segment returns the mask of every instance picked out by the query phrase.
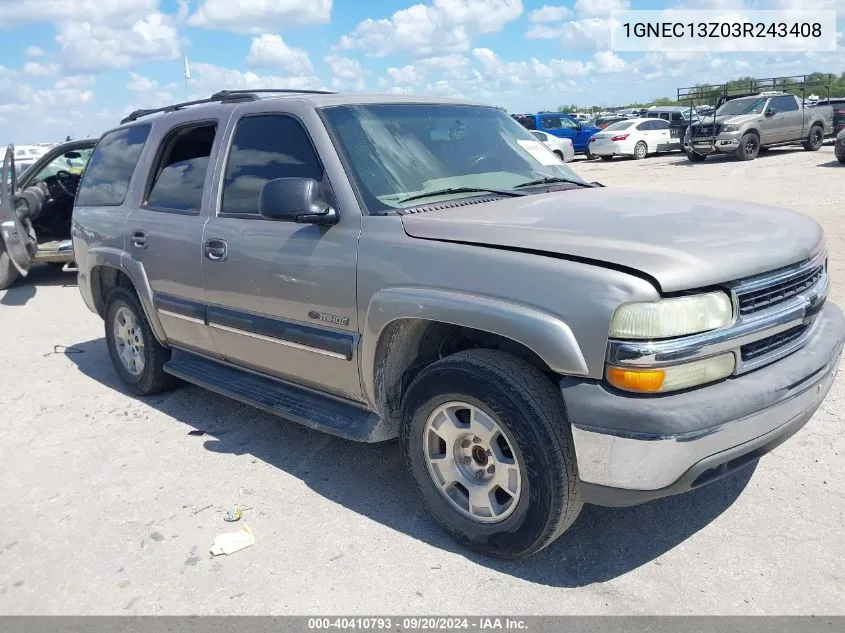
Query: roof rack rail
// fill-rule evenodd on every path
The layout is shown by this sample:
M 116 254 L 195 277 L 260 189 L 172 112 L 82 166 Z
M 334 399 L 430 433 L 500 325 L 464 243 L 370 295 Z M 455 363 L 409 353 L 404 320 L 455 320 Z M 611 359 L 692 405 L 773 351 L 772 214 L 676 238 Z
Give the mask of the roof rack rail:
M 248 101 L 254 101 L 258 99 L 257 93 L 304 94 L 335 94 L 329 91 L 289 89 L 257 89 L 253 90 L 222 90 L 215 93 L 208 98 L 182 102 L 158 108 L 135 110 L 120 121 L 122 125 L 153 114 L 175 112 L 185 107 L 210 103 L 234 103 Z
M 219 91 L 213 94 L 211 98 L 225 99 L 231 96 L 243 95 L 270 94 L 274 93 L 285 94 L 336 94 L 335 92 L 322 90 L 300 89 L 276 89 L 269 88 L 265 89 L 226 90 Z
M 718 85 L 702 85 L 677 89 L 677 102 L 688 101 L 692 107 L 696 101 L 716 99 L 716 109 L 726 102 L 737 98 L 761 95 L 772 92 L 794 94 L 804 99 L 809 89 L 826 90 L 828 99 L 834 76 L 828 73 L 815 73 L 811 75 L 802 75 L 765 78 L 746 78 Z

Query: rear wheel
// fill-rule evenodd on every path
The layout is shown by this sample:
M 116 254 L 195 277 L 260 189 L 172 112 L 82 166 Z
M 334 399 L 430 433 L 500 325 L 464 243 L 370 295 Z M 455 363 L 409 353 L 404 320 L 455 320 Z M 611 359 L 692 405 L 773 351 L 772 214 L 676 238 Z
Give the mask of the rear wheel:
M 648 153 L 648 149 L 646 143 L 641 141 L 635 145 L 634 150 L 634 158 L 638 160 L 642 159 L 646 157 Z
M 824 138 L 824 133 L 821 126 L 815 125 L 810 130 L 808 137 L 803 146 L 806 151 L 817 151 L 822 147 Z
M 179 384 L 179 380 L 164 371 L 163 366 L 170 359 L 171 351 L 158 343 L 154 336 L 135 293 L 125 287 L 118 287 L 111 291 L 107 299 L 105 325 L 105 336 L 109 353 L 118 376 L 132 393 L 143 396 L 155 394 L 171 389 Z
M 760 148 L 760 140 L 756 133 L 750 132 L 742 136 L 739 147 L 736 151 L 736 157 L 740 160 L 746 161 L 755 159 L 758 156 Z
M 583 506 L 578 491 L 575 452 L 561 397 L 554 384 L 533 366 L 513 356 L 494 350 L 470 350 L 451 355 L 423 369 L 408 389 L 403 401 L 401 439 L 405 462 L 429 511 L 448 533 L 469 548 L 493 557 L 513 559 L 532 555 L 550 544 L 572 524 Z

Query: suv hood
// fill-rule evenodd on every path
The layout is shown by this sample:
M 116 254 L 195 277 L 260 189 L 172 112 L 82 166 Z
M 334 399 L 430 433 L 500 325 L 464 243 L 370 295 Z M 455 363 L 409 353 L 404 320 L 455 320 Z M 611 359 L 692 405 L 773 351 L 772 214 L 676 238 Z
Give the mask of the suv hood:
M 720 124 L 729 123 L 737 125 L 741 125 L 747 122 L 759 119 L 761 115 L 751 114 L 743 114 L 739 115 L 724 115 L 715 117 L 715 123 Z M 714 121 L 714 117 L 710 116 L 711 117 L 704 117 L 698 122 L 694 123 L 695 126 L 699 124 L 704 125 L 712 124 Z
M 402 215 L 405 231 L 410 237 L 539 252 L 574 259 L 600 262 L 636 271 L 654 279 L 664 293 L 699 288 L 743 278 L 793 264 L 814 255 L 823 247 L 824 235 L 820 226 L 809 217 L 777 207 L 685 195 L 610 188 L 598 188 L 539 194 L 411 214 Z

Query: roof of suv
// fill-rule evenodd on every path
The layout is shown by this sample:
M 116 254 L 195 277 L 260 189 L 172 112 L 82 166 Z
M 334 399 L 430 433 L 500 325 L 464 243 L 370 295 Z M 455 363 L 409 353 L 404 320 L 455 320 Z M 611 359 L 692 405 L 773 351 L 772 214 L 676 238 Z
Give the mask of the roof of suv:
M 165 106 L 160 108 L 137 110 L 121 120 L 120 126 L 134 122 L 155 114 L 166 114 L 188 108 L 194 109 L 199 117 L 212 112 L 229 111 L 240 105 L 258 100 L 267 101 L 277 101 L 294 99 L 308 101 L 316 108 L 346 105 L 401 104 L 462 105 L 492 107 L 486 104 L 463 99 L 396 94 L 364 93 L 336 93 L 316 91 L 303 91 L 240 90 L 236 91 L 221 91 L 208 98 Z

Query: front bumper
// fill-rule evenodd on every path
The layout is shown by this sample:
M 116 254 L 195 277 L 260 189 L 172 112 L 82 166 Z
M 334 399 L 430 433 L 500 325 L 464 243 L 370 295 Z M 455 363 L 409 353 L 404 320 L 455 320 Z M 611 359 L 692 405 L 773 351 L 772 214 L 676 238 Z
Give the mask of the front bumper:
M 685 147 L 689 150 L 693 150 L 700 154 L 707 154 L 717 152 L 731 153 L 736 151 L 740 145 L 740 137 L 736 134 L 725 134 L 714 137 L 690 138 L 685 140 Z
M 596 381 L 566 378 L 560 384 L 575 443 L 582 497 L 588 503 L 611 506 L 627 506 L 692 490 L 727 475 L 778 446 L 806 424 L 828 393 L 837 371 L 845 338 L 845 318 L 838 307 L 828 302 L 818 317 L 812 336 L 801 349 L 780 360 L 756 370 L 712 385 L 681 392 L 646 396 L 624 393 Z

